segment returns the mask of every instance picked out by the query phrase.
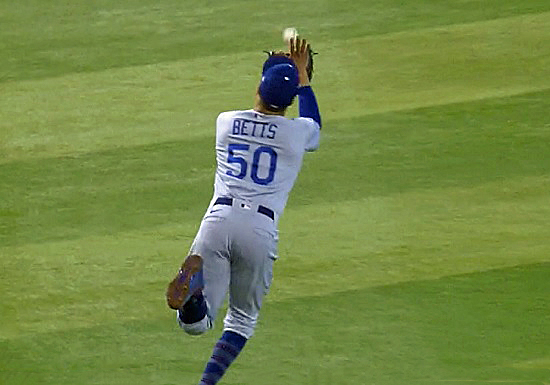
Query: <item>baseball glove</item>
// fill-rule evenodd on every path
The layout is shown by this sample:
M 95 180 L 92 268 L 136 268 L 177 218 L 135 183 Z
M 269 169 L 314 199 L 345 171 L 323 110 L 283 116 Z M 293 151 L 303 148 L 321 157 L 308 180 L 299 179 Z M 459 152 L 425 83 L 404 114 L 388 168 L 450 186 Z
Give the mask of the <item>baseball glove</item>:
M 266 69 L 266 65 L 267 63 L 269 68 L 273 65 L 287 62 L 290 58 L 290 53 L 282 51 L 264 51 L 268 56 L 268 58 L 264 64 L 264 73 Z M 318 53 L 313 51 L 311 47 L 307 47 L 309 48 L 309 59 L 308 64 L 306 68 L 309 80 L 311 81 L 313 76 L 314 70 L 314 55 L 317 55 Z

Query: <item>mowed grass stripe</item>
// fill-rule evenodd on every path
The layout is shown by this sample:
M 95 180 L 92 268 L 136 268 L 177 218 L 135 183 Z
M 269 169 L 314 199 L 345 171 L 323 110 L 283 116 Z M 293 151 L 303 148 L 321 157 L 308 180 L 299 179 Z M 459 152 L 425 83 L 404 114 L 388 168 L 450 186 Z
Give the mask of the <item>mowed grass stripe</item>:
M 327 124 L 322 149 L 307 159 L 281 226 L 281 260 L 276 263 L 276 280 L 264 308 L 257 333 L 222 382 L 229 384 L 325 384 L 400 385 L 444 383 L 548 383 L 549 275 L 548 210 L 550 134 L 548 123 L 547 50 L 531 44 L 547 37 L 547 26 L 537 21 L 531 26 L 505 19 L 504 24 L 518 31 L 518 40 L 489 22 L 488 36 L 473 28 L 450 34 L 450 40 L 467 50 L 473 46 L 495 75 L 469 55 L 465 61 L 450 64 L 433 53 L 436 48 L 453 59 L 457 57 L 436 28 L 431 35 L 422 28 L 549 10 L 547 0 L 427 1 L 376 0 L 293 4 L 284 1 L 268 8 L 259 3 L 199 4 L 182 16 L 182 2 L 107 1 L 48 4 L 32 0 L 6 5 L 0 17 L 0 78 L 17 102 L 0 105 L 0 162 L 0 384 L 165 384 L 196 383 L 222 327 L 218 321 L 215 332 L 195 340 L 181 333 L 164 302 L 165 285 L 191 241 L 210 195 L 213 169 L 213 119 L 224 101 L 239 108 L 250 101 L 263 57 L 251 44 L 271 48 L 285 26 L 295 25 L 320 44 L 319 73 L 315 81 Z M 419 28 L 417 38 L 440 45 L 423 51 L 416 40 L 403 37 L 388 47 L 408 55 L 381 67 L 380 96 L 399 90 L 410 93 L 411 62 L 421 69 L 417 82 L 426 106 L 412 109 L 398 92 L 387 101 L 394 107 L 336 104 L 347 92 L 361 96 L 376 74 L 364 71 L 366 82 L 348 74 L 359 69 L 323 58 L 335 45 L 366 54 L 364 36 Z M 192 78 L 200 63 L 230 67 L 235 79 Z M 179 77 L 190 80 L 189 100 L 204 87 L 199 109 L 179 105 Z M 436 88 L 438 84 L 476 100 L 448 104 L 452 97 Z M 195 26 L 185 18 L 202 15 L 196 36 L 176 25 Z M 262 24 L 231 17 L 245 9 L 251 18 L 263 15 Z M 205 123 L 196 130 L 180 131 L 180 120 Z M 337 88 L 325 82 L 343 69 L 346 77 Z M 96 72 L 86 79 L 92 92 L 87 92 L 75 72 Z M 10 81 L 58 76 L 63 88 L 50 78 L 45 83 Z M 542 91 L 526 93 L 521 89 L 540 81 Z M 57 107 L 54 98 L 68 92 L 66 107 Z M 484 75 L 475 91 L 472 71 Z M 432 79 L 437 70 L 449 66 L 453 71 Z M 406 47 L 411 44 L 423 53 L 418 57 Z M 458 37 L 472 33 L 471 46 Z M 328 110 L 333 103 L 344 115 Z M 458 86 L 463 80 L 471 95 Z M 242 73 L 252 75 L 240 83 Z M 478 49 L 476 42 L 490 41 Z
M 216 116 L 224 109 L 253 107 L 255 84 L 259 80 L 261 64 L 266 57 L 262 52 L 254 54 L 210 57 L 187 61 L 70 75 L 57 78 L 14 83 L 4 86 L 5 97 L 0 100 L 0 129 L 3 137 L 1 163 L 16 159 L 60 156 L 168 141 L 213 136 Z M 225 62 L 242 64 L 228 67 Z
M 74 74 L 58 78 L 8 84 L 3 86 L 4 97 L 0 102 L 0 130 L 3 134 L 1 163 L 16 159 L 58 156 L 155 142 L 212 136 L 215 117 L 222 110 L 251 107 L 263 57 L 258 51 L 223 56 L 213 56 L 156 65 L 140 66 L 88 74 Z M 550 40 L 550 12 L 488 21 L 348 40 L 343 44 L 321 42 L 315 47 L 324 54 L 318 56 L 317 74 L 314 84 L 325 121 L 329 129 L 337 120 L 369 114 L 513 95 L 548 89 L 550 85 L 550 49 L 544 42 Z M 297 114 L 294 107 L 290 115 Z
M 394 111 L 513 95 L 548 89 L 550 85 L 550 47 L 546 42 L 550 40 L 550 12 L 410 31 L 350 39 L 342 46 L 327 45 L 318 58 L 320 98 L 329 111 L 331 119 L 344 118 L 358 114 Z M 355 91 L 334 94 L 329 91 L 338 89 Z M 327 101 L 326 94 L 335 96 Z
M 310 206 L 290 209 L 281 226 L 281 263 L 276 265 L 276 276 L 283 279 L 274 283 L 279 297 L 293 297 L 303 293 L 326 295 L 338 290 L 374 286 L 397 282 L 436 278 L 449 275 L 524 264 L 550 261 L 550 210 L 549 206 L 550 176 L 542 177 L 518 178 L 489 183 L 469 188 L 459 187 L 404 192 L 383 197 L 372 197 L 353 201 L 318 203 Z
M 315 203 L 330 203 L 432 188 L 473 186 L 523 176 L 541 176 L 550 173 L 550 134 L 546 119 L 550 101 L 549 91 L 520 96 L 376 115 L 340 121 L 324 133 L 325 138 L 319 152 L 306 156 L 304 169 L 290 198 L 289 207 L 298 207 Z M 83 236 L 109 234 L 165 224 L 199 220 L 211 196 L 214 169 L 213 138 L 198 138 L 191 140 L 124 148 L 72 157 L 21 161 L 0 165 L 1 245 L 21 245 L 59 239 L 76 239 Z
M 319 204 L 288 210 L 281 227 L 280 259 L 275 265 L 275 280 L 268 301 L 280 302 L 292 298 L 332 295 L 337 292 L 421 280 L 527 264 L 550 262 L 549 224 L 550 210 L 547 204 L 550 181 L 549 177 L 530 177 L 490 183 L 472 188 L 452 188 L 418 191 L 337 203 Z M 86 327 L 96 318 L 113 321 L 153 317 L 164 311 L 164 285 L 188 250 L 198 226 L 198 217 L 196 222 L 154 227 L 146 230 L 102 236 L 87 236 L 74 240 L 0 248 L 0 258 L 3 262 L 0 287 L 4 294 L 1 314 L 4 338 L 47 330 Z M 127 300 L 127 296 L 139 296 L 139 303 Z M 29 302 L 35 303 L 33 307 L 24 307 Z
M 135 1 L 74 1 L 68 4 L 51 2 L 47 4 L 38 0 L 24 0 L 11 4 L 5 4 L 0 15 L 0 48 L 4 54 L 0 58 L 0 82 L 57 76 L 115 68 L 189 59 L 219 54 L 228 55 L 250 51 L 253 43 L 266 49 L 279 44 L 282 29 L 291 25 L 297 26 L 303 34 L 318 42 L 341 41 L 356 37 L 460 23 L 486 20 L 517 15 L 549 11 L 550 7 L 545 0 L 528 0 L 518 3 L 495 0 L 464 1 L 451 3 L 439 0 L 427 0 L 420 3 L 395 0 L 341 1 L 337 3 L 312 1 L 271 3 L 268 11 L 262 3 L 251 1 L 236 1 L 220 4 L 200 4 L 171 0 L 155 2 L 149 0 Z M 245 22 L 253 19 L 262 21 L 257 23 Z
M 455 380 L 487 382 L 544 381 L 547 375 L 548 366 L 524 366 L 526 362 L 544 362 L 548 358 L 546 329 L 550 326 L 547 314 L 549 264 L 534 264 L 429 280 L 421 280 L 358 290 L 349 290 L 319 297 L 304 297 L 266 303 L 256 335 L 225 379 L 227 383 L 253 383 L 262 375 L 262 384 L 273 385 L 290 380 L 302 384 L 373 384 L 403 385 L 413 383 L 427 384 Z M 131 319 L 107 320 L 100 314 L 95 315 L 98 324 L 87 327 L 21 336 L 15 339 L 1 340 L 0 374 L 7 384 L 17 383 L 96 384 L 116 384 L 144 383 L 154 377 L 158 383 L 192 383 L 202 370 L 204 360 L 216 338 L 216 333 L 192 340 L 179 332 L 170 311 L 166 310 L 155 315 Z

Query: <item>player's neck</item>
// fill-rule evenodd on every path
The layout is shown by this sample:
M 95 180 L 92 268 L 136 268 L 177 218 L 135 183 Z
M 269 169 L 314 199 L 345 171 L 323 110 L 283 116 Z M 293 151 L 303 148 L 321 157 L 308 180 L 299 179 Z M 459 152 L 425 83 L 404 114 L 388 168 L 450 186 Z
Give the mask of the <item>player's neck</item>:
M 265 115 L 275 115 L 284 116 L 286 111 L 287 110 L 285 110 L 278 112 L 268 110 L 261 105 L 255 105 L 253 109 L 255 111 Z
M 284 116 L 286 112 L 286 109 L 285 109 L 281 111 L 275 111 L 267 109 L 258 94 L 257 93 L 254 102 L 254 107 L 253 109 L 257 112 L 268 115 L 275 115 Z

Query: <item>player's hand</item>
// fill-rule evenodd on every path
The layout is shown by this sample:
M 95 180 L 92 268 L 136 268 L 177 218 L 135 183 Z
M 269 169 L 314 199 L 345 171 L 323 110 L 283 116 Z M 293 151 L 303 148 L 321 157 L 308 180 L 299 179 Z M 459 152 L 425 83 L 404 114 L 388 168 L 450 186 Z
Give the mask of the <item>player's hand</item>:
M 298 37 L 289 39 L 289 45 L 290 57 L 294 62 L 298 70 L 299 78 L 299 82 L 300 86 L 305 86 L 309 85 L 309 77 L 307 71 L 309 61 L 310 49 L 309 45 L 305 39 L 301 39 Z

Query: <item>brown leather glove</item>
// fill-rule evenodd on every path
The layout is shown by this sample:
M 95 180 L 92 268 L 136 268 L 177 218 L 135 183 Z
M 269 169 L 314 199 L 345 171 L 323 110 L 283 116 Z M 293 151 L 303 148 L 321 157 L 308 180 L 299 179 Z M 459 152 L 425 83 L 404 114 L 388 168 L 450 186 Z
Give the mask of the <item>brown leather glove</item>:
M 306 68 L 309 80 L 311 81 L 313 76 L 314 68 L 314 61 L 313 56 L 319 53 L 313 51 L 310 46 L 309 48 L 308 46 L 309 54 L 309 60 Z M 280 51 L 264 51 L 268 56 L 268 60 L 273 59 L 271 58 L 283 57 L 290 58 L 290 53 L 279 50 Z

